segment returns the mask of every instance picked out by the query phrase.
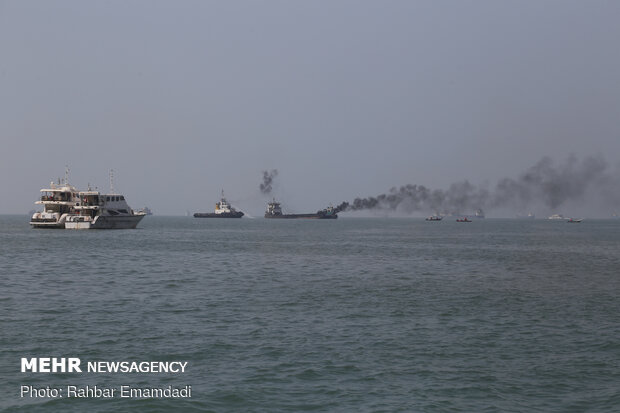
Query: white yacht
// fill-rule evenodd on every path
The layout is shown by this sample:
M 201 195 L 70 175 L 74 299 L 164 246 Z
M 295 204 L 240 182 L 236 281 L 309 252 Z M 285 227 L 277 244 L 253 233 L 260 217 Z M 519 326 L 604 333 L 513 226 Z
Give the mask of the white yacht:
M 70 229 L 131 229 L 136 228 L 137 224 L 148 214 L 143 211 L 133 211 L 127 203 L 123 195 L 115 194 L 102 194 L 97 191 L 80 191 L 78 194 L 78 201 L 74 207 L 74 213 L 67 216 L 65 222 L 65 228 Z
M 34 212 L 30 221 L 30 225 L 35 228 L 64 228 L 67 217 L 74 212 L 74 208 L 78 200 L 78 190 L 74 187 L 68 184 L 67 179 L 62 183 L 55 184 L 51 182 L 49 188 L 40 189 L 41 195 L 40 199 L 34 203 L 38 205 L 43 205 L 43 212 Z
M 561 214 L 554 214 L 550 216 L 547 218 L 550 220 L 563 220 L 566 218 Z
M 101 194 L 97 191 L 92 191 L 89 186 L 89 191 L 80 191 L 68 183 L 69 167 L 65 171 L 65 177 L 63 181 L 59 179 L 57 184 L 51 183 L 49 187 L 40 190 L 42 195 L 34 204 L 43 205 L 43 211 L 33 213 L 29 224 L 34 228 L 101 229 L 124 228 L 134 228 L 147 213 L 146 211 L 135 212 L 128 205 L 124 196 L 114 193 L 113 184 L 113 171 L 110 171 L 110 194 Z

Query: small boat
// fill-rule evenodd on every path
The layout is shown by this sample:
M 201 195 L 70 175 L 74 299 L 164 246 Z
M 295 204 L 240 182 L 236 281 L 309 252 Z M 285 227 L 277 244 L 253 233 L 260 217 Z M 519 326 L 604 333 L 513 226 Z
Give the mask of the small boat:
M 466 217 L 462 217 L 464 218 L 460 218 L 456 219 L 456 222 L 471 222 L 473 221 L 469 219 Z
M 529 213 L 526 215 L 517 214 L 516 218 L 519 219 L 528 219 L 532 220 L 535 219 L 535 215 L 533 213 Z
M 426 218 L 426 221 L 440 221 L 444 218 L 440 216 L 435 215 Z
M 582 222 L 583 219 L 579 218 L 570 218 L 566 221 L 569 223 L 578 223 Z
M 550 216 L 547 218 L 550 220 L 562 220 L 566 218 L 561 214 L 554 214 Z
M 144 213 L 146 215 L 153 215 L 153 213 L 151 209 L 145 206 L 146 207 L 141 208 L 137 210 L 134 211 L 137 213 Z

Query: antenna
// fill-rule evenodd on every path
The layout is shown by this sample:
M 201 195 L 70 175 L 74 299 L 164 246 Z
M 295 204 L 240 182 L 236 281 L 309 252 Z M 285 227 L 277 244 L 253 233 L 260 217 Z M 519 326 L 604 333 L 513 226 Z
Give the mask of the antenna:
M 114 191 L 114 173 L 113 169 L 110 169 L 109 175 L 110 181 L 110 193 L 112 194 L 116 193 Z
M 70 169 L 68 165 L 65 165 L 65 173 L 64 184 L 67 185 L 68 185 L 68 178 L 70 170 Z

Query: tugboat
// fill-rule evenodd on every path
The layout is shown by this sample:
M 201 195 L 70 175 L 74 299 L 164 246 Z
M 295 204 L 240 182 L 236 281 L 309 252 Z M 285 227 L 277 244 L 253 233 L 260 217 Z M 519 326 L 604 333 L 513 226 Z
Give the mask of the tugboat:
M 243 212 L 235 210 L 227 201 L 224 196 L 224 191 L 222 190 L 221 196 L 221 200 L 215 204 L 215 211 L 212 213 L 195 213 L 193 217 L 200 218 L 241 218 L 244 214 Z
M 317 211 L 317 213 L 299 214 L 282 214 L 281 204 L 274 199 L 272 202 L 268 203 L 268 207 L 266 211 L 264 216 L 265 218 L 288 219 L 337 219 L 338 217 L 334 207 L 330 205 L 330 206 L 322 210 Z

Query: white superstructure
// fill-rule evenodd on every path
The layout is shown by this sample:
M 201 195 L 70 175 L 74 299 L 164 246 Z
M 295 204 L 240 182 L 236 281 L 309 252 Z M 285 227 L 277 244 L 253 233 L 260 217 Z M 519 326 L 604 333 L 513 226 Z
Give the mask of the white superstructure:
M 283 215 L 281 207 L 281 204 L 275 200 L 275 198 L 274 197 L 273 201 L 268 203 L 268 207 L 265 213 L 265 217 L 270 216 L 279 216 Z
M 38 205 L 43 205 L 43 211 L 34 213 L 31 218 L 30 224 L 34 227 L 41 228 L 64 228 L 64 226 L 67 216 L 74 212 L 74 208 L 78 200 L 78 190 L 74 187 L 68 184 L 65 179 L 66 182 L 57 184 L 51 183 L 49 188 L 40 189 L 41 195 L 40 199 L 34 203 Z
M 215 208 L 214 213 L 217 214 L 227 214 L 236 213 L 237 211 L 233 208 L 229 204 L 224 196 L 224 192 L 222 189 L 221 196 L 221 200 L 215 204 Z

